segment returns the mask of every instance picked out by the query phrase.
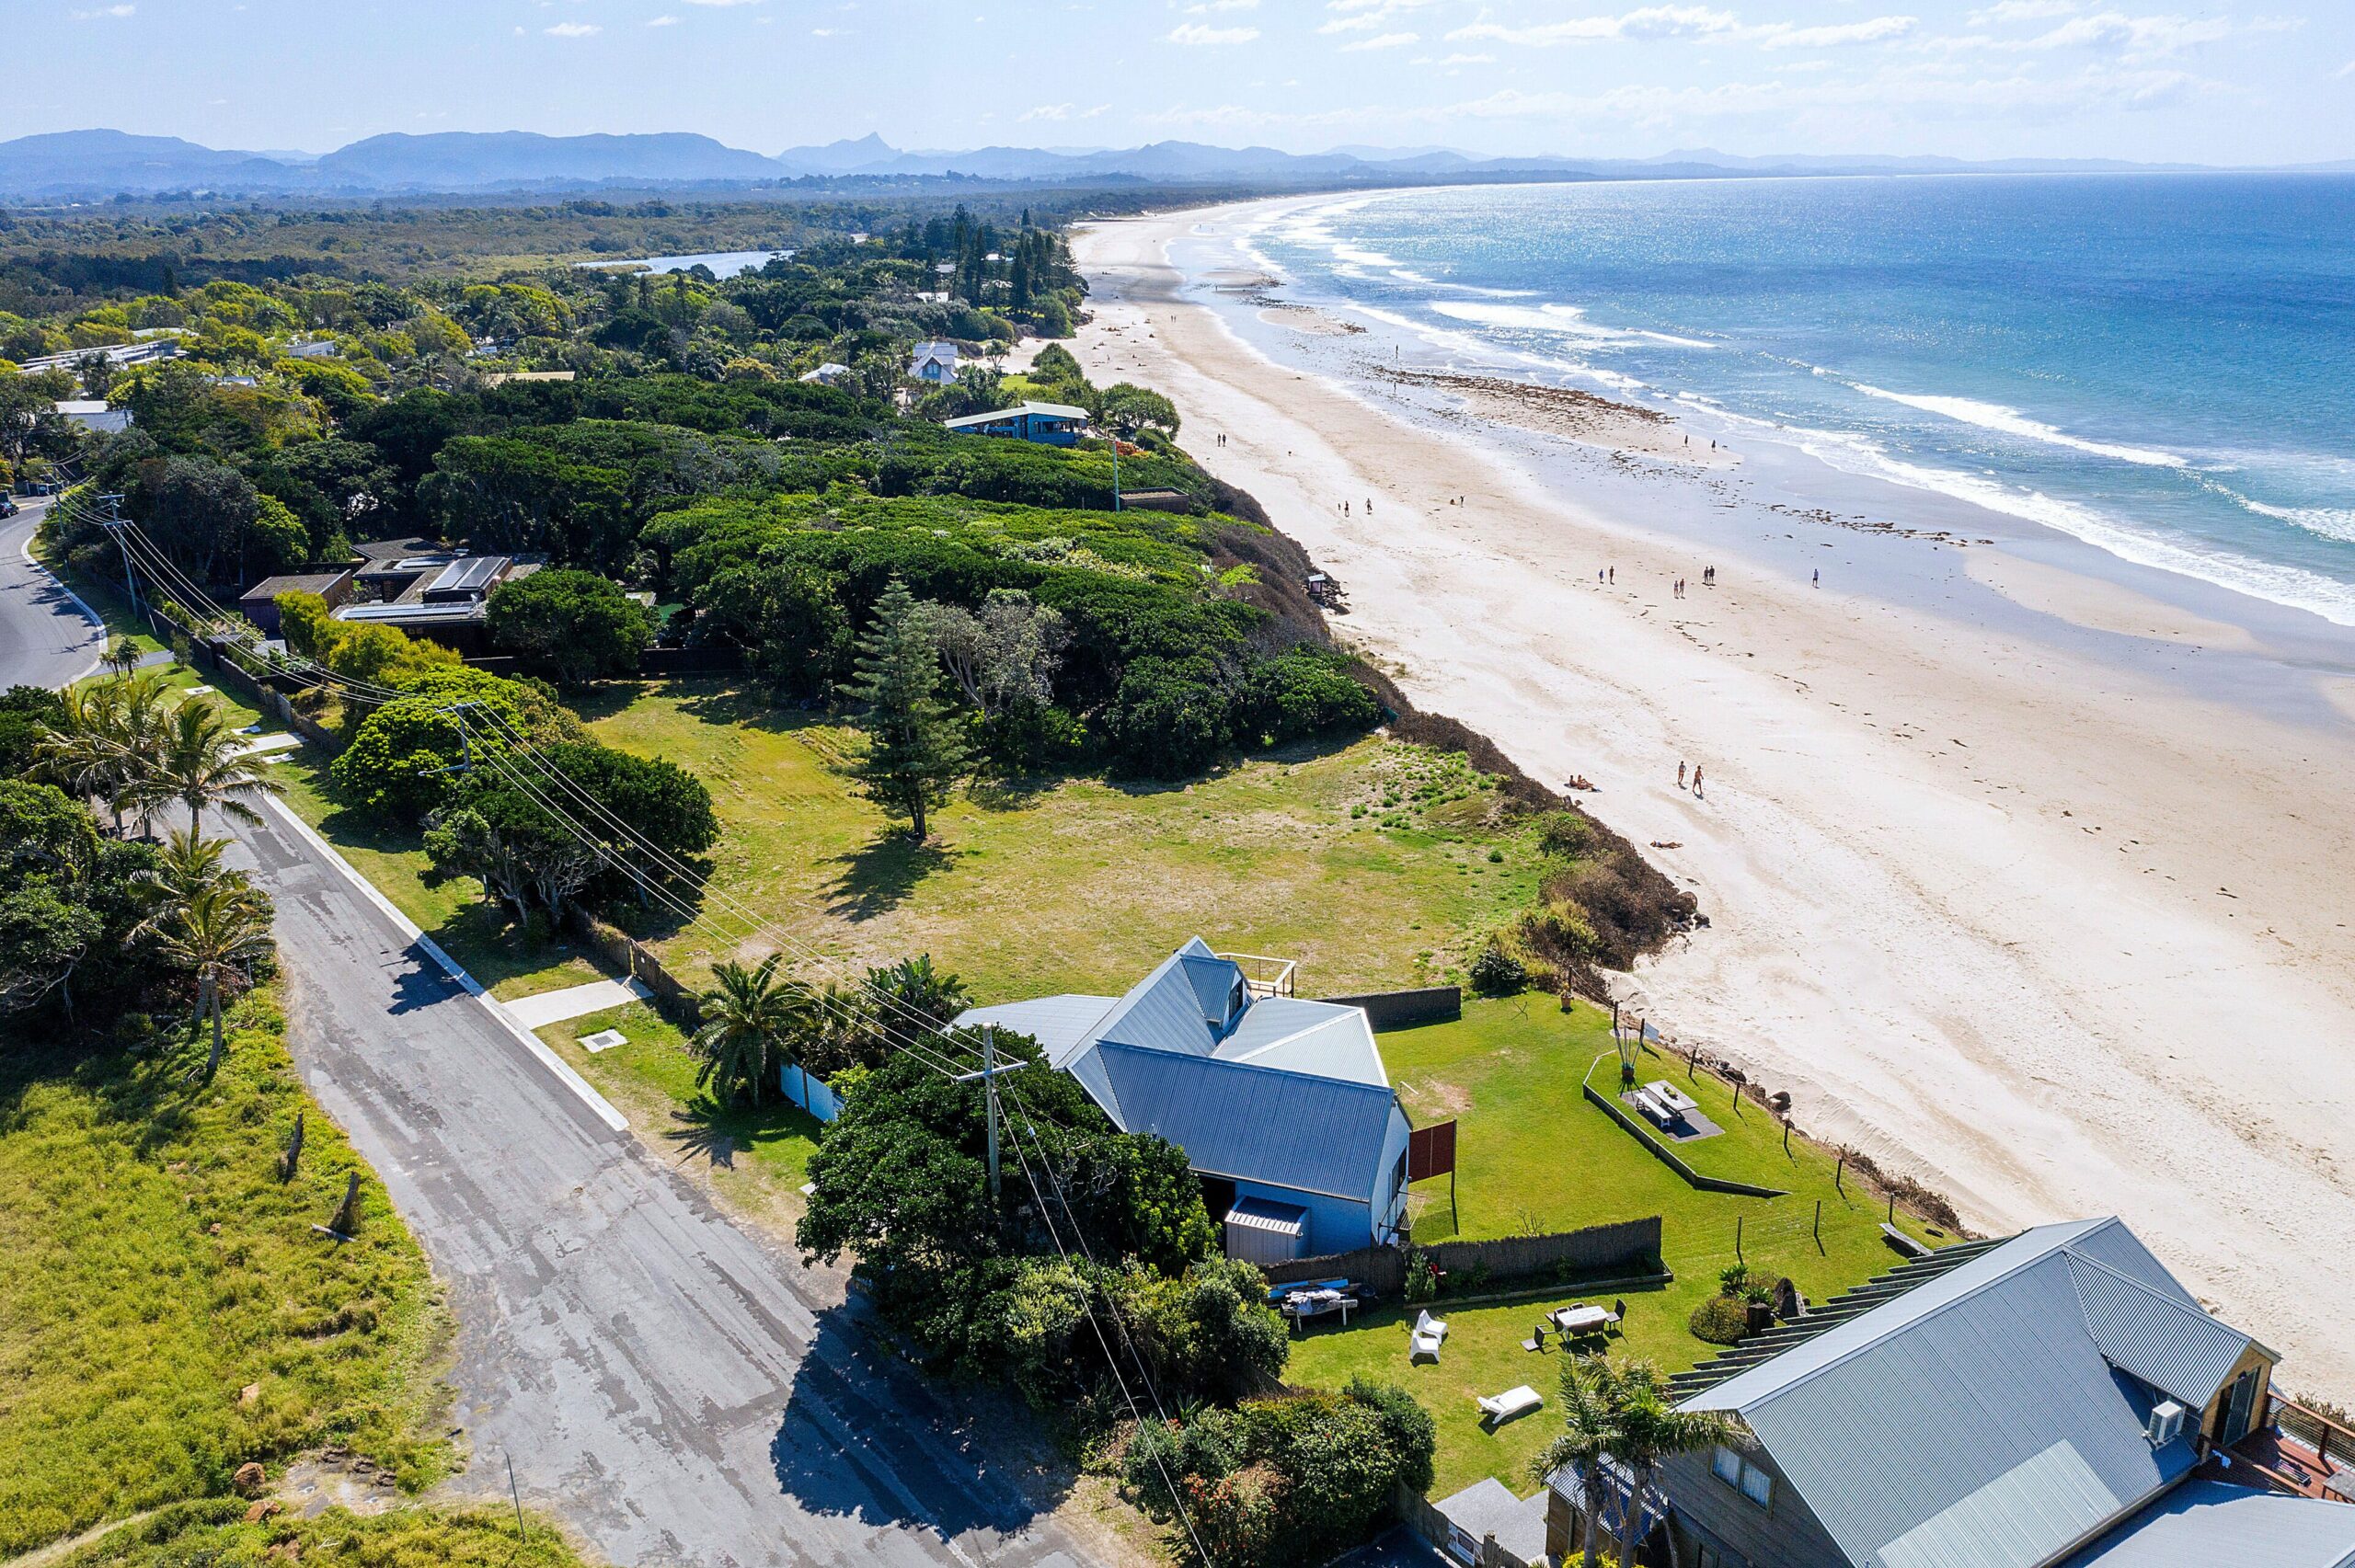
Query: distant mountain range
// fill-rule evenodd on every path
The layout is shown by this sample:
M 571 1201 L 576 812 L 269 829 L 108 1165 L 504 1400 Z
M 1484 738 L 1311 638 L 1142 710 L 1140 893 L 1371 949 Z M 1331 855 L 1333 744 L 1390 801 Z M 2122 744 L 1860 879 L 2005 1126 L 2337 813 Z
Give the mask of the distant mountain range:
M 898 150 L 875 134 L 765 155 L 689 132 L 552 137 L 523 132 L 379 134 L 324 155 L 217 150 L 179 139 L 96 130 L 40 134 L 0 143 L 0 198 L 53 200 L 185 192 L 347 196 L 662 186 L 751 187 L 787 181 L 856 181 L 959 177 L 995 183 L 1315 184 L 1512 178 L 1691 177 L 1889 173 L 2108 172 L 2189 168 L 2101 160 L 2013 160 L 1976 162 L 1937 157 L 1739 156 L 1698 149 L 1633 161 L 1557 157 L 1488 158 L 1438 147 L 1396 150 L 1355 145 L 1306 155 L 1264 147 L 1226 148 L 1174 140 L 1119 150 L 1074 151 L 996 146 L 954 152 Z M 2355 161 L 2309 167 L 2317 173 L 2355 171 Z

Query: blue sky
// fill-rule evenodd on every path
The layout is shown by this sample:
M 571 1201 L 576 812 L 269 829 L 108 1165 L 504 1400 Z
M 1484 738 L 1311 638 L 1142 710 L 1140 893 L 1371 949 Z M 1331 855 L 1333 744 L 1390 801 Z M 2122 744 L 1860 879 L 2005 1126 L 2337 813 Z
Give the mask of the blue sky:
M 1171 138 L 1313 150 L 1350 143 L 1615 156 L 1706 145 L 1735 153 L 1941 153 L 1965 156 L 2057 155 L 2241 163 L 2355 158 L 2355 0 L 1102 0 L 1020 4 L 993 0 L 5 0 L 12 68 L 0 137 L 100 124 L 231 146 L 324 150 L 378 132 L 519 129 L 560 132 L 692 130 L 762 152 L 875 131 L 898 146 L 1120 145 Z

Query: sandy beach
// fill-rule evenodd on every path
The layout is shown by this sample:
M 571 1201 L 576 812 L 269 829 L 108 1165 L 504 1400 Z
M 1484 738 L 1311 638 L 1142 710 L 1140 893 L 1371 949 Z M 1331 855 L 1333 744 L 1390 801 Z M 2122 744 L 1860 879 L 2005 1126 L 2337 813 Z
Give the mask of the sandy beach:
M 1681 842 L 1654 859 L 1694 889 L 1713 923 L 1621 980 L 1622 995 L 1675 1038 L 1724 1053 L 1793 1096 L 1796 1123 L 1945 1191 L 1982 1231 L 2083 1214 L 2121 1213 L 2210 1303 L 2283 1352 L 2285 1390 L 2355 1395 L 2355 723 L 2271 718 L 2169 677 L 2170 660 L 2265 652 L 2253 633 L 2119 585 L 1972 544 L 1965 587 L 2005 596 L 2007 617 L 1941 612 L 1838 585 L 1849 532 L 1795 518 L 1821 534 L 1825 586 L 1695 548 L 1489 444 L 1400 417 L 1377 397 L 1269 358 L 1229 326 L 1211 289 L 1183 295 L 1169 245 L 1235 217 L 1229 209 L 1101 224 L 1076 240 L 1096 314 L 1074 349 L 1097 380 L 1135 379 L 1174 397 L 1190 452 L 1258 498 L 1350 593 L 1342 634 L 1424 704 L 1480 727 L 1540 779 L 1591 778 L 1590 808 L 1633 841 Z M 1506 420 L 1547 438 L 1648 452 L 1667 470 L 1684 453 L 1678 424 L 1565 401 L 1535 411 L 1493 386 L 1429 386 L 1473 424 Z M 1706 766 L 1706 799 L 1675 787 L 1680 760 Z

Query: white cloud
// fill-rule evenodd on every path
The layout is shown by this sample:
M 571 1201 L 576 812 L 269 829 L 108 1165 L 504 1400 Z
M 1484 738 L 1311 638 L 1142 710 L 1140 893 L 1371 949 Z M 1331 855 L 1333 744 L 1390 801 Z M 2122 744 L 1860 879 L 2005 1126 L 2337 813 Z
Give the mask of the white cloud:
M 679 25 L 680 18 L 675 16 L 665 14 L 650 18 L 645 25 L 649 28 L 662 28 Z
M 1069 102 L 1051 105 L 1040 105 L 1022 111 L 1017 118 L 1018 121 L 1061 121 L 1092 119 L 1107 111 L 1110 106 L 1104 103 L 1080 109 Z
M 1256 10 L 1261 0 L 1203 0 L 1203 2 L 1185 6 L 1185 14 L 1200 16 L 1212 13 Z
M 2115 10 L 2074 17 L 2016 47 L 2036 51 L 2072 49 L 2113 50 L 2137 55 L 2159 54 L 2224 39 L 2234 30 L 2231 21 L 2222 18 L 2193 20 L 2178 16 L 2132 17 Z
M 764 0 L 684 0 L 687 4 L 710 7 L 730 7 L 761 4 Z
M 2355 76 L 2355 60 L 2351 60 L 2334 74 L 2336 79 L 2340 79 Z
M 1393 32 L 1352 41 L 1341 46 L 1342 52 L 1364 52 L 1392 49 L 1414 44 L 1419 41 L 1419 34 L 1411 32 Z
M 1970 25 L 1982 26 L 2020 21 L 2039 20 L 2074 15 L 2082 8 L 2077 0 L 1999 0 L 1998 4 L 1970 15 Z
M 1214 28 L 1197 23 L 1181 24 L 1167 35 L 1168 41 L 1189 46 L 1225 45 L 1249 42 L 1259 37 L 1259 30 L 1253 27 Z
M 1517 27 L 1488 21 L 1476 22 L 1445 34 L 1450 42 L 1490 40 L 1520 47 L 1545 47 L 1571 42 L 1716 36 L 1739 31 L 1739 18 L 1731 12 L 1697 6 L 1654 6 L 1614 16 L 1595 16 Z
M 136 7 L 134 4 L 119 4 L 93 9 L 76 10 L 71 13 L 74 19 L 82 20 L 124 18 L 135 15 Z
M 542 29 L 545 35 L 562 38 L 578 38 L 593 36 L 602 32 L 603 29 L 599 24 L 569 22 L 555 25 Z
M 1907 35 L 1914 29 L 1918 19 L 1909 16 L 1885 16 L 1855 22 L 1799 28 L 1784 22 L 1745 30 L 1745 38 L 1765 49 L 1811 49 L 1884 41 Z

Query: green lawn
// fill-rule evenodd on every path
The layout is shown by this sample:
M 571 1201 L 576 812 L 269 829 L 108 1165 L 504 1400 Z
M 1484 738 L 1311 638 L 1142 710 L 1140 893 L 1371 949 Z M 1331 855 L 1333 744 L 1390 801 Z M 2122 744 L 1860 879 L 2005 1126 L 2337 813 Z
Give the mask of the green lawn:
M 14 1554 L 104 1520 L 181 1499 L 224 1494 L 240 1462 L 270 1462 L 323 1440 L 343 1441 L 387 1464 L 410 1485 L 431 1482 L 448 1466 L 447 1444 L 418 1433 L 435 1399 L 432 1372 L 445 1329 L 424 1255 L 340 1133 L 304 1093 L 281 1037 L 281 1022 L 266 996 L 239 1004 L 236 1036 L 214 1082 L 198 1088 L 183 1082 L 199 1043 L 151 1054 L 77 1056 L 37 1041 L 0 1040 L 0 1557 Z M 311 1230 L 334 1214 L 350 1171 L 363 1176 L 356 1239 L 340 1245 Z M 292 1181 L 279 1181 L 275 1162 L 298 1111 L 306 1114 L 304 1154 Z
M 638 1003 L 548 1025 L 538 1032 L 542 1038 L 630 1117 L 640 1137 L 654 1148 L 706 1166 L 721 1187 L 746 1202 L 780 1202 L 798 1211 L 798 1189 L 808 1180 L 807 1163 L 815 1148 L 818 1123 L 772 1090 L 761 1107 L 720 1105 L 695 1083 L 697 1066 L 681 1032 L 649 1006 Z M 627 1037 L 627 1044 L 592 1054 L 579 1045 L 581 1036 L 616 1028 Z
M 1696 1170 L 1790 1192 L 1771 1201 L 1704 1193 L 1690 1186 L 1580 1093 L 1580 1082 L 1597 1054 L 1612 1050 L 1608 1014 L 1583 1003 L 1567 1016 L 1550 996 L 1467 1001 L 1462 1021 L 1382 1034 L 1379 1045 L 1403 1103 L 1418 1126 L 1454 1117 L 1459 1123 L 1457 1196 L 1461 1230 L 1451 1216 L 1444 1178 L 1417 1188 L 1415 1234 L 1421 1242 L 1551 1231 L 1657 1214 L 1663 1219 L 1663 1260 L 1678 1277 L 1664 1289 L 1605 1291 L 1629 1307 L 1614 1353 L 1641 1355 L 1673 1371 L 1715 1354 L 1685 1326 L 1693 1308 L 1716 1292 L 1718 1271 L 1735 1263 L 1738 1218 L 1742 1258 L 1755 1273 L 1789 1276 L 1812 1300 L 1821 1300 L 1900 1262 L 1878 1232 L 1886 1210 L 1849 1177 L 1844 1194 L 1835 1187 L 1832 1157 L 1795 1137 L 1786 1155 L 1778 1124 L 1753 1102 L 1737 1118 L 1729 1087 L 1704 1074 L 1689 1079 L 1682 1060 L 1648 1050 L 1637 1066 L 1640 1081 L 1672 1077 L 1727 1132 L 1679 1149 Z M 1470 1308 L 1431 1307 L 1452 1325 L 1441 1362 L 1408 1368 L 1404 1322 L 1413 1311 L 1385 1310 L 1353 1319 L 1350 1329 L 1318 1328 L 1297 1343 L 1285 1378 L 1299 1385 L 1337 1386 L 1357 1373 L 1398 1379 L 1422 1396 L 1440 1424 L 1438 1496 L 1491 1474 L 1526 1493 L 1526 1460 L 1557 1427 L 1546 1411 L 1487 1434 L 1470 1401 L 1527 1381 L 1552 1399 L 1556 1357 L 1520 1350 L 1543 1310 L 1580 1297 Z M 1915 1235 L 1942 1239 L 1900 1211 L 1900 1221 Z M 1822 1201 L 1821 1245 L 1812 1236 L 1817 1201 Z M 1615 1060 L 1597 1079 L 1615 1079 Z
M 1525 828 L 1488 822 L 1495 797 L 1453 760 L 1372 738 L 1335 750 L 1300 749 L 1246 761 L 1217 776 L 1178 786 L 1070 780 L 1039 789 L 982 788 L 961 795 L 934 818 L 934 842 L 920 849 L 896 834 L 842 771 L 851 740 L 841 727 L 701 681 L 616 691 L 592 717 L 596 739 L 686 766 L 711 787 L 725 833 L 712 857 L 716 887 L 822 954 L 871 965 L 928 951 L 987 1001 L 1080 989 L 1119 993 L 1187 937 L 1200 933 L 1216 948 L 1297 958 L 1303 995 L 1433 983 L 1534 897 L 1539 857 Z M 701 926 L 659 941 L 666 963 L 692 985 L 716 958 L 764 950 Z

